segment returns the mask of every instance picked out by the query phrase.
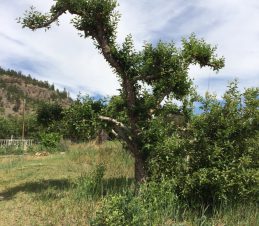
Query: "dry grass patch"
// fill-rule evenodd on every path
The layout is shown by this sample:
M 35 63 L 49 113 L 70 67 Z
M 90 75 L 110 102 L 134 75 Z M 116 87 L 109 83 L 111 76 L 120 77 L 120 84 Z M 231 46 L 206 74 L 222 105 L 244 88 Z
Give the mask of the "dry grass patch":
M 107 142 L 106 144 L 98 146 L 91 144 L 86 144 L 72 145 L 69 150 L 64 154 L 57 153 L 46 156 L 34 156 L 30 155 L 22 156 L 11 156 L 0 157 L 0 225 L 61 225 L 88 225 L 91 217 L 98 204 L 97 200 L 82 199 L 78 200 L 76 196 L 78 179 L 83 175 L 87 175 L 92 171 L 100 164 L 104 164 L 106 170 L 105 179 L 107 186 L 111 186 L 113 190 L 122 178 L 133 178 L 133 160 L 122 148 L 120 144 L 115 142 Z

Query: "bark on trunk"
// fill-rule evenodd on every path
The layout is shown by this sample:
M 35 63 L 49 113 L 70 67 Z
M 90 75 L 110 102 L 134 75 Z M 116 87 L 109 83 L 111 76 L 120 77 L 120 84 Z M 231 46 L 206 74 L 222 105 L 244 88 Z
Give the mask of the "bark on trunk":
M 107 132 L 102 129 L 98 132 L 98 134 L 96 138 L 96 142 L 94 142 L 98 145 L 102 144 L 109 139 L 109 137 L 107 133 Z
M 140 183 L 144 182 L 146 178 L 146 174 L 144 166 L 144 162 L 142 158 L 140 157 L 142 156 L 135 156 L 135 178 L 136 182 Z

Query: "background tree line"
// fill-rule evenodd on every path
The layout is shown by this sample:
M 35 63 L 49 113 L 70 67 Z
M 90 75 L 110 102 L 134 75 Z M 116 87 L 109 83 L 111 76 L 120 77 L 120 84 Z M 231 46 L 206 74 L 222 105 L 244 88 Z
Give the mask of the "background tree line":
M 52 94 L 52 99 L 59 99 L 57 98 L 64 99 L 69 98 L 69 92 L 65 89 L 62 91 L 58 90 L 60 89 L 55 88 L 54 84 L 51 84 L 47 81 L 41 81 L 31 77 L 31 75 L 25 75 L 21 72 L 20 71 L 18 72 L 14 70 L 10 69 L 5 70 L 1 66 L 0 69 L 0 81 L 1 79 L 0 87 L 7 91 L 9 101 L 10 100 L 21 99 L 25 98 L 30 99 L 30 98 L 19 85 L 23 82 L 27 85 L 28 84 L 34 85 L 35 87 L 46 88 L 47 90 L 54 91 Z M 12 84 L 8 84 L 10 83 L 3 79 L 3 76 L 10 76 L 16 80 L 12 81 Z

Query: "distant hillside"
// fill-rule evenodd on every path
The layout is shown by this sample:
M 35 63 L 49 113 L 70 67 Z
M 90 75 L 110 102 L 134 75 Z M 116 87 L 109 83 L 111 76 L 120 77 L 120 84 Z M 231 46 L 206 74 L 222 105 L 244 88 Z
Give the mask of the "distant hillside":
M 57 102 L 64 106 L 68 106 L 72 103 L 72 99 L 69 97 L 69 93 L 66 90 L 62 91 L 55 89 L 54 85 L 50 85 L 47 81 L 39 81 L 31 77 L 30 75 L 26 76 L 19 72 L 12 70 L 5 70 L 0 67 L 0 115 L 21 115 L 23 111 L 23 103 L 26 99 L 26 112 L 33 112 L 41 102 Z

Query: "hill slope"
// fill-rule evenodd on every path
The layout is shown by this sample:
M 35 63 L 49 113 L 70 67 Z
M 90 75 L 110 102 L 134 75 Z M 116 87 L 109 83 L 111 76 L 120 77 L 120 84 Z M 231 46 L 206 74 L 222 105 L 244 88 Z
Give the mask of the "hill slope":
M 69 96 L 69 94 L 66 90 L 62 91 L 55 89 L 54 85 L 50 85 L 47 81 L 39 81 L 35 79 L 30 76 L 24 76 L 21 72 L 17 72 L 13 70 L 5 70 L 0 67 L 0 115 L 21 115 L 23 111 L 23 107 L 24 99 L 26 102 L 26 112 L 33 112 L 40 103 L 45 102 L 58 102 L 63 106 L 67 106 L 71 104 L 72 100 Z

